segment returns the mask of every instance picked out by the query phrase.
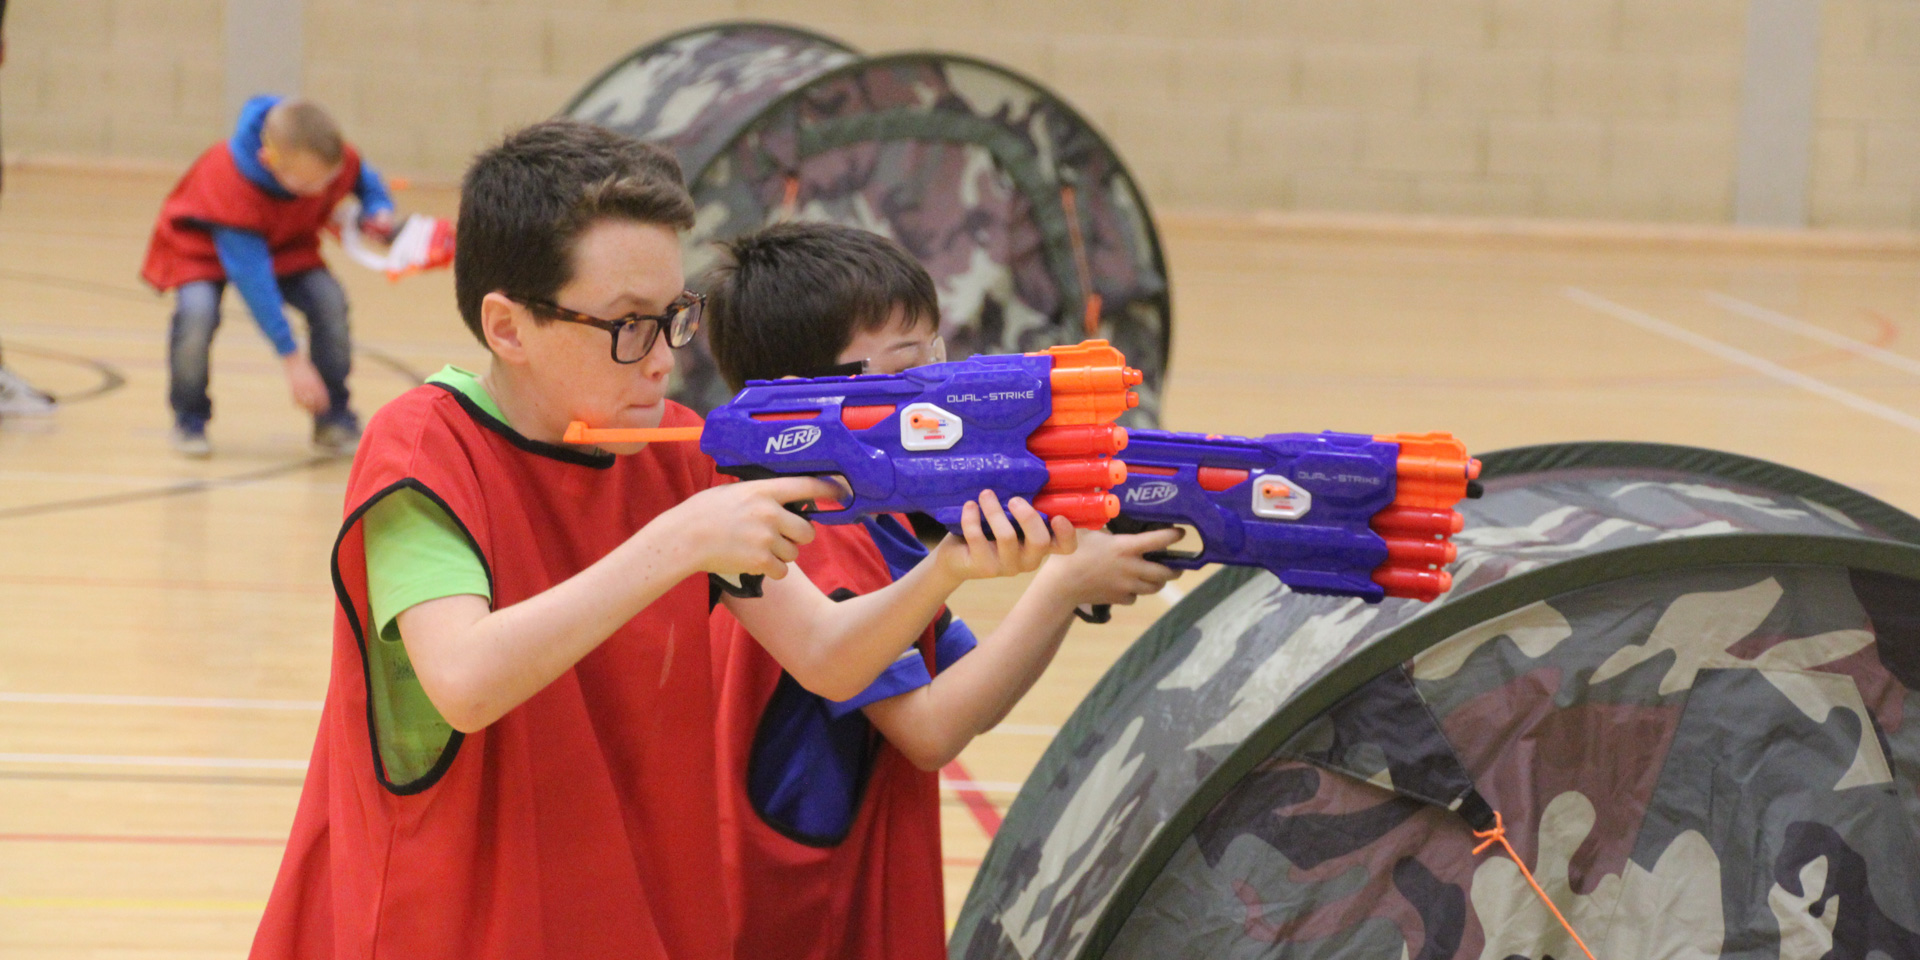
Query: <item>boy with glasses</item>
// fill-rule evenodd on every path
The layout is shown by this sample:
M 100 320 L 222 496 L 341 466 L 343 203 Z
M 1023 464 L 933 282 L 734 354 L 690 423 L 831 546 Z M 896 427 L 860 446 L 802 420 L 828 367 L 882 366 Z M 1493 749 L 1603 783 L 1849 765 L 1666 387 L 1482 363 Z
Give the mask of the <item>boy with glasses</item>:
M 945 960 L 945 921 L 937 773 L 975 737 L 999 723 L 1051 662 L 1080 605 L 1122 603 L 1159 590 L 1178 573 L 1143 556 L 1176 542 L 1178 529 L 1126 536 L 1080 530 L 1075 553 L 1049 560 L 1001 623 L 982 641 L 946 610 L 922 623 L 920 640 L 859 693 L 844 699 L 807 690 L 761 647 L 754 627 L 723 610 L 714 613 L 713 639 L 719 668 L 722 829 L 736 955 L 761 960 L 867 958 L 874 960 Z M 833 373 L 894 373 L 945 359 L 934 281 L 902 247 L 877 234 L 833 224 L 798 223 L 773 226 L 730 242 L 708 283 L 710 341 L 717 366 L 737 390 L 747 380 Z M 819 588 L 846 602 L 887 588 L 926 557 L 903 517 L 880 516 L 844 526 L 823 526 L 799 552 L 798 565 Z
M 852 696 L 888 666 L 961 580 L 1034 569 L 1050 550 L 1071 551 L 1074 530 L 1016 501 L 1008 515 L 987 497 L 965 510 L 966 539 L 951 538 L 890 591 L 836 605 L 803 577 L 783 577 L 813 527 L 783 504 L 834 496 L 837 485 L 811 477 L 728 484 L 693 444 L 574 447 L 560 443 L 569 421 L 619 428 L 694 425 L 700 418 L 665 398 L 674 353 L 696 332 L 701 299 L 684 293 L 679 240 L 695 212 L 674 161 L 655 147 L 577 121 L 548 121 L 513 134 L 475 159 L 463 182 L 454 281 L 462 319 L 493 355 L 482 374 L 449 368 L 385 406 L 371 423 L 349 479 L 346 519 L 332 558 L 338 609 L 327 703 L 285 857 L 253 946 L 253 957 L 730 957 L 714 794 L 715 705 L 707 620 L 719 590 L 710 575 L 764 574 L 764 598 L 724 601 L 802 685 L 831 697 Z

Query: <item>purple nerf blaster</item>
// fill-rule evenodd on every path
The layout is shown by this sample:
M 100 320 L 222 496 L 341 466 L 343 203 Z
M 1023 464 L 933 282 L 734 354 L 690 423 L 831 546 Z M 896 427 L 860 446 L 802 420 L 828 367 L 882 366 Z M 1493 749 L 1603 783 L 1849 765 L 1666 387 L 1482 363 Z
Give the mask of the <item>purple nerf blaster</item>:
M 1112 422 L 1139 399 L 1129 388 L 1141 382 L 1142 374 L 1103 340 L 1021 355 L 985 355 L 919 367 L 897 374 L 752 381 L 732 400 L 708 414 L 703 429 L 620 430 L 571 425 L 566 440 L 577 443 L 655 442 L 696 439 L 721 472 L 748 480 L 787 476 L 839 476 L 850 492 L 836 508 L 789 507 L 820 524 L 848 524 L 878 513 L 924 512 L 958 534 L 964 505 L 991 489 L 1002 501 L 1021 496 L 1047 517 L 1064 516 L 1080 528 L 1099 529 L 1119 513 L 1119 501 L 1109 490 L 1126 478 L 1126 465 L 1114 457 L 1126 444 L 1127 432 Z M 757 596 L 758 577 L 748 577 L 736 594 Z
M 1452 586 L 1444 567 L 1457 556 L 1449 537 L 1461 528 L 1461 516 L 1451 508 L 1462 498 L 1477 495 L 1479 463 L 1468 456 L 1464 445 L 1448 434 L 1372 436 L 1331 432 L 1276 434 L 1253 438 L 1141 430 L 1132 432 L 1127 450 L 1129 477 L 1117 488 L 1122 513 L 1111 526 L 1125 533 L 1177 524 L 1191 526 L 1201 535 L 1200 550 L 1149 554 L 1149 558 L 1183 570 L 1214 563 L 1264 567 L 1297 592 L 1359 597 L 1370 603 L 1391 595 L 1430 602 Z

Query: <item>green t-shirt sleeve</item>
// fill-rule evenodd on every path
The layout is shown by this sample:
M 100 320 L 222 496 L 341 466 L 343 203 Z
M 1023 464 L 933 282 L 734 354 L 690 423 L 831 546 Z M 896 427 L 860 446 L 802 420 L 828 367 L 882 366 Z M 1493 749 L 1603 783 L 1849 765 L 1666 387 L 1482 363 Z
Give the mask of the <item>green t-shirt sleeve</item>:
M 481 558 L 448 512 L 419 491 L 408 488 L 389 494 L 368 510 L 362 521 L 372 622 L 376 628 L 365 649 L 374 739 L 386 780 L 399 787 L 418 782 L 437 768 L 453 741 L 454 732 L 428 698 L 412 666 L 395 620 L 399 613 L 419 603 L 448 596 L 471 594 L 490 598 L 490 587 Z
M 422 602 L 457 595 L 475 595 L 490 599 L 490 585 L 479 555 L 451 516 L 439 505 L 417 490 L 406 488 L 383 497 L 363 518 L 371 619 L 381 640 L 392 642 L 399 640 L 396 618 L 403 611 Z

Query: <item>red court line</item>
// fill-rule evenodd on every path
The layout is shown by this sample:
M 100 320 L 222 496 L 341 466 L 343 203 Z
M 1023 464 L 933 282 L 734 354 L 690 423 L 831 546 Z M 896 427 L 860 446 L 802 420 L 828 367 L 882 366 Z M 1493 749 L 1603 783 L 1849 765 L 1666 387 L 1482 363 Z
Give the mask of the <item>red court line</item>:
M 186 580 L 93 576 L 0 574 L 0 584 L 11 585 L 41 586 L 112 587 L 169 590 L 192 590 L 214 592 L 251 592 L 255 593 L 331 595 L 331 591 L 323 584 L 286 584 L 282 583 Z
M 1002 822 L 1001 814 L 983 792 L 973 785 L 974 778 L 956 758 L 941 771 L 948 781 L 959 781 L 964 786 L 952 783 L 945 784 L 957 794 L 987 837 L 994 837 Z
M 232 846 L 263 846 L 280 847 L 286 843 L 286 838 L 225 836 L 145 835 L 106 835 L 39 833 L 0 833 L 0 842 L 85 843 L 109 843 Z

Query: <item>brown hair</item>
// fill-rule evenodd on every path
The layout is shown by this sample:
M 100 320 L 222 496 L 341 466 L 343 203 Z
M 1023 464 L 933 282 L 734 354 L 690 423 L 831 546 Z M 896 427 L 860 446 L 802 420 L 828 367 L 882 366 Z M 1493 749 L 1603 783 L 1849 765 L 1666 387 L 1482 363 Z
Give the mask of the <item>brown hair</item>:
M 340 164 L 344 154 L 344 141 L 337 123 L 323 108 L 309 101 L 298 99 L 286 99 L 268 109 L 263 128 L 263 139 L 281 151 L 310 153 L 329 166 Z
M 704 324 L 717 368 L 736 391 L 748 380 L 814 375 L 833 366 L 857 332 L 883 328 L 897 306 L 910 325 L 939 322 L 937 291 L 927 270 L 899 244 L 879 234 L 831 223 L 786 223 L 767 227 L 721 244 L 721 260 L 700 282 L 708 297 Z
M 603 219 L 625 220 L 685 230 L 693 225 L 694 208 L 675 158 L 662 149 L 595 125 L 565 119 L 540 122 L 507 135 L 502 142 L 477 156 L 463 178 L 456 232 L 454 271 L 458 306 L 467 327 L 483 343 L 481 301 L 496 290 L 521 299 L 550 301 L 573 277 L 573 246 L 588 227 Z

